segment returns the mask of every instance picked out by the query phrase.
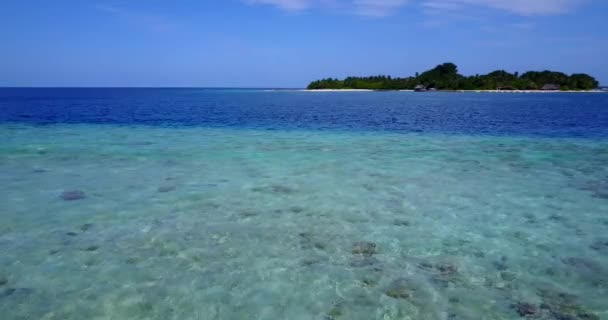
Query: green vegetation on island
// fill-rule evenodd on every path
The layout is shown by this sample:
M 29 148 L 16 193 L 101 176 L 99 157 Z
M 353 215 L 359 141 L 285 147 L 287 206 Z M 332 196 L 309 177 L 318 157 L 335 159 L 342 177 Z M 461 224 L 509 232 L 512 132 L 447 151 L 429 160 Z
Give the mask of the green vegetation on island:
M 383 90 L 424 90 L 428 89 L 447 90 L 561 90 L 565 91 L 572 90 L 592 90 L 598 88 L 598 81 L 593 77 L 586 74 L 576 74 L 568 75 L 560 72 L 548 71 L 531 71 L 520 74 L 518 72 L 512 73 L 502 70 L 494 71 L 485 75 L 464 76 L 458 73 L 458 67 L 452 63 L 444 63 L 432 69 L 411 77 L 401 78 L 394 78 L 384 75 L 365 77 L 348 77 L 342 80 L 330 78 L 314 81 L 308 85 L 308 89 L 360 89 Z

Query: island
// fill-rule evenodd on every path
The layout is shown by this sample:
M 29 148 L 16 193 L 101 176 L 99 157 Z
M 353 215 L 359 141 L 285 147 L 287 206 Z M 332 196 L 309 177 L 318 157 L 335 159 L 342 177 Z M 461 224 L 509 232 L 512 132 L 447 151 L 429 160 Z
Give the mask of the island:
M 453 63 L 448 62 L 438 65 L 433 69 L 404 78 L 395 78 L 385 75 L 362 77 L 348 77 L 342 80 L 330 78 L 314 81 L 308 85 L 307 90 L 399 90 L 432 91 L 436 90 L 451 91 L 473 91 L 477 90 L 490 91 L 512 91 L 516 90 L 535 91 L 585 91 L 597 89 L 599 84 L 595 77 L 582 73 L 568 75 L 562 72 L 548 71 L 530 71 L 520 74 L 518 72 L 510 73 L 504 70 L 497 70 L 484 75 L 464 76 L 458 73 L 458 67 Z

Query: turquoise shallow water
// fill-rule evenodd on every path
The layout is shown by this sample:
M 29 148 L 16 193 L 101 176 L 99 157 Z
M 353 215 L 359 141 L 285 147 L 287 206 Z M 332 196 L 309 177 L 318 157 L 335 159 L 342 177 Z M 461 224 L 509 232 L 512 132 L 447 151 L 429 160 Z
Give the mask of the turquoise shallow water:
M 524 317 L 543 319 L 608 319 L 608 140 L 450 135 L 225 129 L 98 125 L 48 125 L 0 124 L 0 313 L 3 319 L 516 319 Z

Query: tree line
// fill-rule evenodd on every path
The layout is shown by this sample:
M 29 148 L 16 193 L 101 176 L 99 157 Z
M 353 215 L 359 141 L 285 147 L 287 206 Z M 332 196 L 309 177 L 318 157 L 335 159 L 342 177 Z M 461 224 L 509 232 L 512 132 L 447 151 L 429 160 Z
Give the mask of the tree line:
M 384 75 L 365 77 L 348 77 L 342 80 L 330 78 L 314 81 L 308 85 L 307 89 L 361 89 L 384 90 L 411 90 L 417 88 L 433 88 L 439 90 L 538 90 L 544 89 L 557 90 L 589 90 L 596 89 L 599 84 L 595 78 L 589 75 L 581 73 L 568 75 L 561 72 L 549 71 L 530 71 L 520 74 L 518 72 L 512 73 L 502 70 L 493 71 L 485 75 L 464 76 L 459 74 L 457 66 L 452 63 L 443 63 L 430 70 L 423 72 L 412 77 L 400 78 L 394 78 Z

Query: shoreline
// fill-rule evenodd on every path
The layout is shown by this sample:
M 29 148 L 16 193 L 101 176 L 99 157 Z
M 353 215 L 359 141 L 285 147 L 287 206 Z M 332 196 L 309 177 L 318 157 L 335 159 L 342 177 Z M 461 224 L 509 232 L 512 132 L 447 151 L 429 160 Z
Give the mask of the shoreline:
M 608 93 L 608 91 L 598 90 L 568 90 L 564 91 L 560 90 L 496 90 L 432 90 L 430 91 L 422 91 L 419 93 L 432 92 L 439 92 L 466 93 L 470 92 L 477 93 Z M 385 90 L 363 89 L 303 89 L 298 91 L 309 92 L 418 92 L 414 90 Z
M 363 92 L 382 91 L 397 91 L 395 90 L 382 90 L 364 89 L 302 89 L 298 91 L 313 92 Z

